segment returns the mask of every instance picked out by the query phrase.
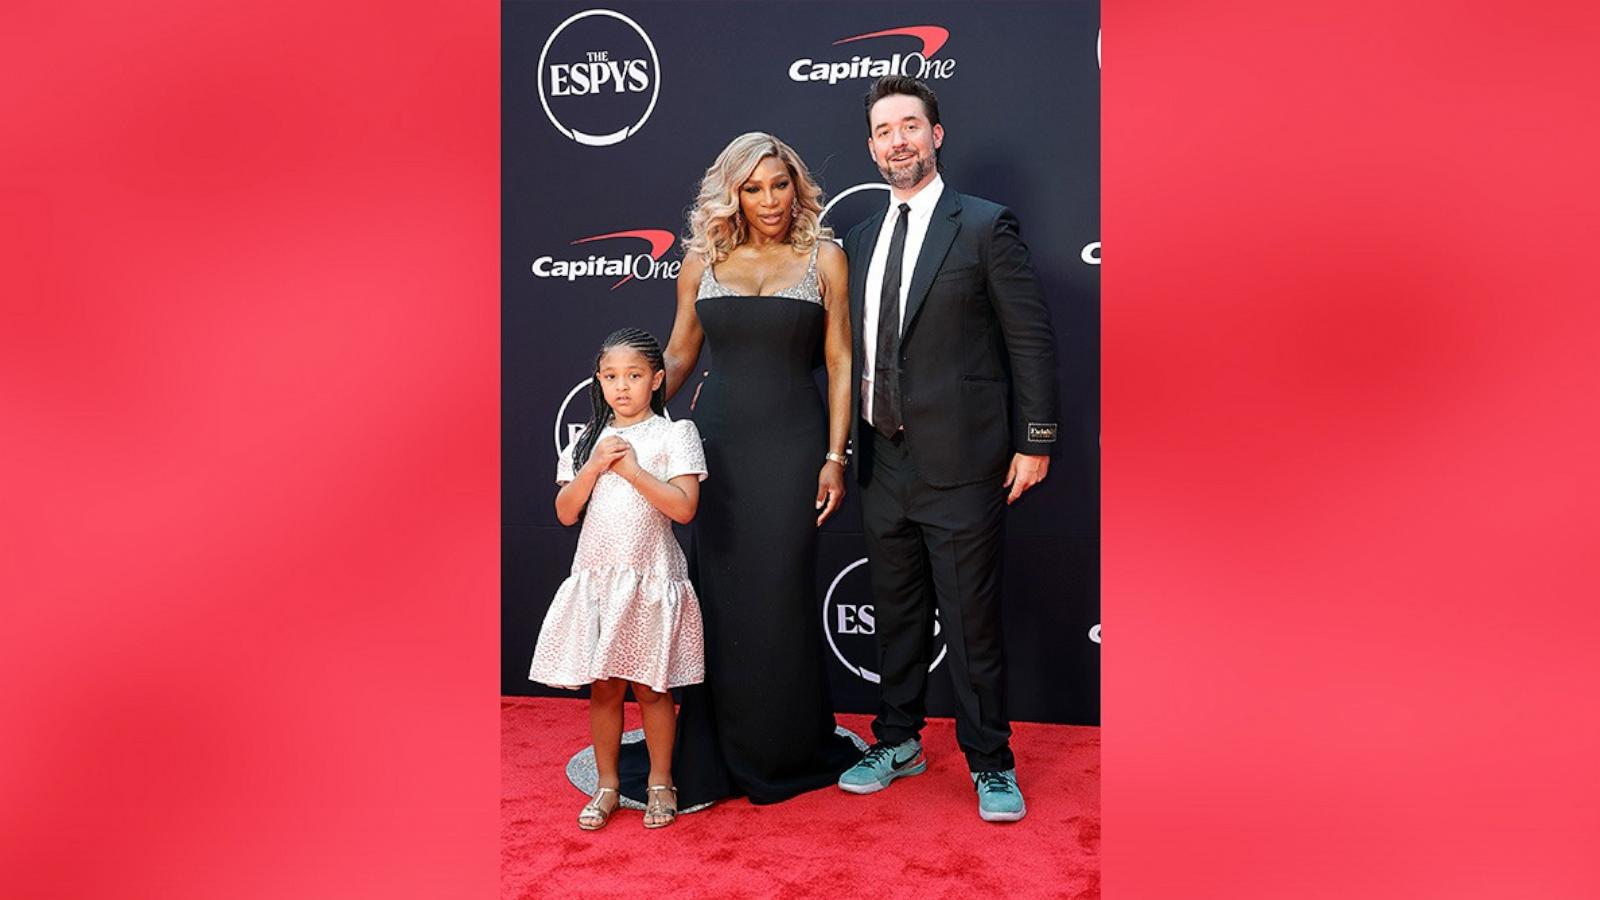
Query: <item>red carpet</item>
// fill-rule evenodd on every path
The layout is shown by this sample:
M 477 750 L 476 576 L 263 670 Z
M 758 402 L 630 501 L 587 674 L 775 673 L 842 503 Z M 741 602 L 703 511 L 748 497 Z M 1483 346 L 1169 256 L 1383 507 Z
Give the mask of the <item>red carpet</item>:
M 886 791 L 862 797 L 827 788 L 778 805 L 757 807 L 741 799 L 722 803 L 659 830 L 645 830 L 638 811 L 620 810 L 602 831 L 581 832 L 574 820 L 585 799 L 565 778 L 566 761 L 588 744 L 586 701 L 568 699 L 502 698 L 502 896 L 507 898 L 651 896 L 697 898 L 1026 898 L 1041 897 L 1092 900 L 1099 897 L 1099 728 L 1015 723 L 1013 741 L 1029 815 L 1018 824 L 983 823 L 949 719 L 932 719 L 922 735 L 930 763 L 927 774 L 899 781 Z M 868 738 L 870 717 L 844 715 L 839 723 Z M 629 702 L 626 728 L 639 728 L 637 708 Z

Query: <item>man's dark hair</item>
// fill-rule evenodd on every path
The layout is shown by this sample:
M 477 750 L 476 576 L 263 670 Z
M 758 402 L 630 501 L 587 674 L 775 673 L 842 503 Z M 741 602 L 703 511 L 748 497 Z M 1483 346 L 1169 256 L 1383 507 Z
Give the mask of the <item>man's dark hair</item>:
M 940 124 L 938 101 L 936 94 L 923 82 L 915 78 L 899 75 L 887 75 L 878 79 L 865 95 L 864 106 L 869 133 L 871 133 L 871 110 L 874 104 L 885 97 L 897 94 L 902 94 L 915 97 L 922 101 L 930 126 Z
M 921 101 L 930 127 L 941 123 L 937 96 L 923 81 L 911 77 L 900 75 L 887 75 L 879 78 L 864 96 L 864 106 L 866 121 L 870 137 L 872 131 L 871 110 L 875 103 L 888 96 L 899 94 L 915 97 Z M 944 169 L 937 147 L 934 154 L 939 170 Z

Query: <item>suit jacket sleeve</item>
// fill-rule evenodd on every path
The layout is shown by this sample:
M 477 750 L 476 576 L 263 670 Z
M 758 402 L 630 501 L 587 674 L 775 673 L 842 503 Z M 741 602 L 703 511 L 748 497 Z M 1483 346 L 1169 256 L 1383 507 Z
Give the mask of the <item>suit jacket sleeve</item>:
M 1012 405 L 1011 439 L 1016 453 L 1053 455 L 1059 438 L 1057 369 L 1053 331 L 1048 308 L 1044 301 L 1027 246 L 1021 241 L 1019 220 L 1008 208 L 1000 209 L 985 246 L 989 295 L 999 320 L 1011 367 Z

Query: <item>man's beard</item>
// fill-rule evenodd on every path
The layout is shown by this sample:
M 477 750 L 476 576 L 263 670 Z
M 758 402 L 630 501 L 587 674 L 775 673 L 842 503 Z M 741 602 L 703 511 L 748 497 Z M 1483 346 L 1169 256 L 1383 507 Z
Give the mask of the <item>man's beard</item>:
M 892 187 L 903 190 L 914 186 L 922 181 L 936 166 L 935 159 L 928 157 L 919 157 L 918 159 L 897 169 L 891 169 L 888 165 L 880 166 L 880 173 Z

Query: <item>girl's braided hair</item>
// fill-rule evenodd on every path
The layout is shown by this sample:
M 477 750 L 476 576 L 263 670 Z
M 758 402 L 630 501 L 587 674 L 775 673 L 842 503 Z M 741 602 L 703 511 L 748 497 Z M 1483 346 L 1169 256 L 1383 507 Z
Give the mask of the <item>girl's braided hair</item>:
M 601 358 L 612 348 L 626 347 L 636 350 L 645 357 L 653 372 L 664 370 L 664 355 L 658 340 L 647 331 L 626 327 L 617 330 L 606 337 L 596 357 L 594 368 L 596 375 L 590 382 L 589 394 L 592 410 L 590 420 L 574 444 L 573 453 L 574 470 L 582 467 L 588 460 L 603 428 L 613 420 L 614 412 L 606 401 L 598 376 Z M 666 386 L 664 378 L 662 384 L 652 392 L 650 406 L 657 415 L 664 415 L 666 405 Z

